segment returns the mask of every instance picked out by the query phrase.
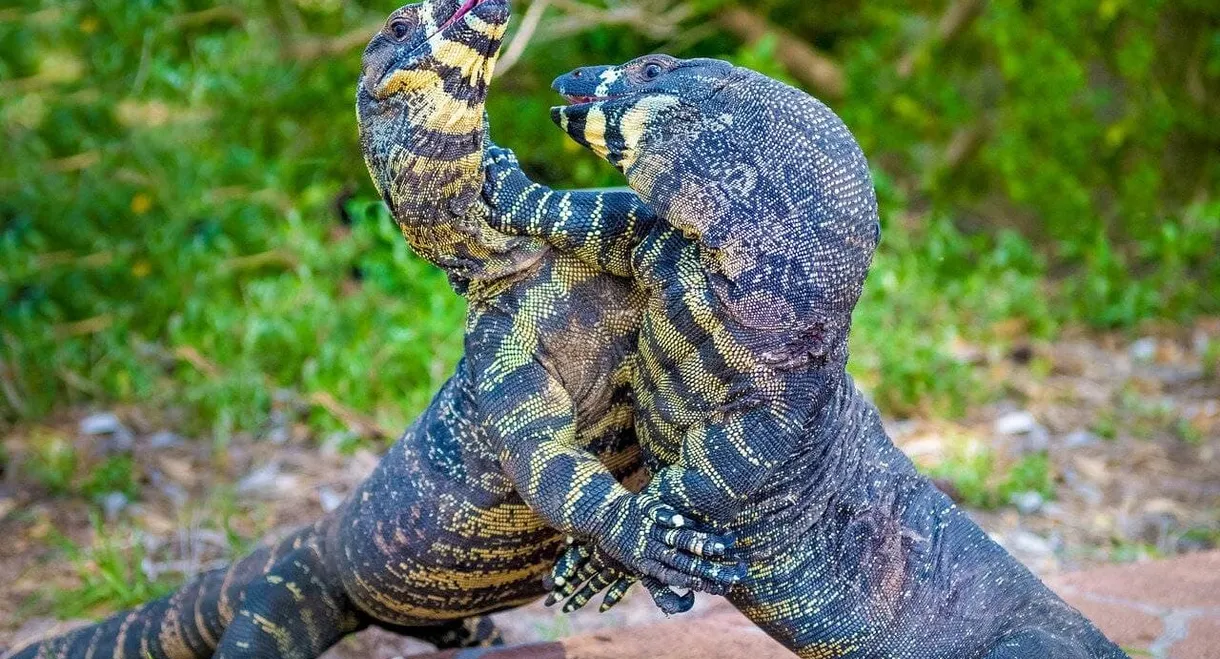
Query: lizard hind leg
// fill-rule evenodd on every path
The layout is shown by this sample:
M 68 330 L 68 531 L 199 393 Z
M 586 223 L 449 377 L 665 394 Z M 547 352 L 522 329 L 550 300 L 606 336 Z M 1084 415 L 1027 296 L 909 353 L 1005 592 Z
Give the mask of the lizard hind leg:
M 339 580 L 330 574 L 315 543 L 309 542 L 282 557 L 266 575 L 246 588 L 242 601 L 231 623 L 224 633 L 214 656 L 218 659 L 313 659 L 347 635 L 366 626 L 367 622 L 346 597 Z

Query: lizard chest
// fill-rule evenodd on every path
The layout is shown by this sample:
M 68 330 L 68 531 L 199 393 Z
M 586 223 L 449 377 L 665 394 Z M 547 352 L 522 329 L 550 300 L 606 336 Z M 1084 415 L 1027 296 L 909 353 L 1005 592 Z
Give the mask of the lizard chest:
M 754 388 L 754 376 L 748 352 L 722 319 L 719 303 L 709 284 L 697 250 L 688 244 L 671 253 L 671 258 L 656 260 L 650 278 L 649 301 L 640 334 L 636 382 L 636 392 L 641 441 L 650 442 L 658 449 L 666 445 L 675 448 L 688 429 L 699 424 L 714 423 L 732 402 Z

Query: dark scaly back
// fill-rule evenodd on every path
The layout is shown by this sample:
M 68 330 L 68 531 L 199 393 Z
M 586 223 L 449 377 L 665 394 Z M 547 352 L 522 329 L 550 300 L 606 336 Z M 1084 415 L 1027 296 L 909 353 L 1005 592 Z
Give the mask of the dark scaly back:
M 414 251 L 445 270 L 456 280 L 493 279 L 517 272 L 535 263 L 547 249 L 540 241 L 511 237 L 494 230 L 485 222 L 488 210 L 480 197 L 484 182 L 483 154 L 488 140 L 484 105 L 510 15 L 506 2 L 474 2 L 464 20 L 451 25 L 448 18 L 473 3 L 456 0 L 436 0 L 399 9 L 366 48 L 357 101 L 363 151 L 373 180 Z

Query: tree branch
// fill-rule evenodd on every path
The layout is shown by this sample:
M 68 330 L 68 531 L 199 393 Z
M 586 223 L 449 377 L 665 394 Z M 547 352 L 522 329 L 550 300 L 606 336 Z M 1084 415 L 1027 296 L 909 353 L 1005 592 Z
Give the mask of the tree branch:
M 766 18 L 743 8 L 731 8 L 719 14 L 718 21 L 726 29 L 747 43 L 754 43 L 770 34 L 778 38 L 776 57 L 789 73 L 821 95 L 830 98 L 842 98 L 846 89 L 845 77 L 839 65 L 829 57 L 818 52 L 805 42 L 791 33 L 770 23 Z

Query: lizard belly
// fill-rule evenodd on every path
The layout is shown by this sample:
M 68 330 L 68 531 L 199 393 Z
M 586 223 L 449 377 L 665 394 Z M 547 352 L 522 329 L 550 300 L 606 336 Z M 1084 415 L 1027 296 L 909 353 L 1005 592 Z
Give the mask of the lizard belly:
M 484 417 L 469 364 L 464 360 L 455 376 L 349 503 L 340 534 L 345 590 L 358 606 L 378 621 L 407 626 L 455 619 L 526 603 L 544 594 L 543 581 L 562 547 L 562 537 L 524 502 L 500 464 L 500 457 L 487 433 L 492 421 Z M 474 297 L 466 336 L 478 346 L 499 344 L 504 336 L 515 336 L 556 379 L 572 400 L 579 423 L 578 442 L 621 478 L 636 470 L 640 452 L 634 436 L 629 360 L 635 346 L 641 307 L 639 294 L 629 280 L 602 275 L 574 258 L 548 259 L 510 286 Z
M 560 547 L 560 536 L 522 502 L 488 448 L 479 419 L 471 414 L 473 404 L 460 367 L 458 375 L 449 382 L 422 416 L 382 460 L 374 474 L 353 495 L 339 519 L 335 552 L 346 592 L 359 608 L 381 623 L 411 626 L 455 619 L 528 601 L 542 593 L 541 580 Z
M 662 241 L 668 248 L 647 261 L 652 274 L 643 278 L 650 287 L 650 300 L 641 330 L 636 388 L 638 421 L 641 445 L 649 457 L 650 468 L 677 463 L 687 431 L 696 426 L 716 424 L 725 410 L 742 401 L 760 397 L 752 375 L 750 355 L 735 334 L 726 329 L 723 309 L 711 285 L 697 245 L 682 240 L 670 229 L 649 240 Z

